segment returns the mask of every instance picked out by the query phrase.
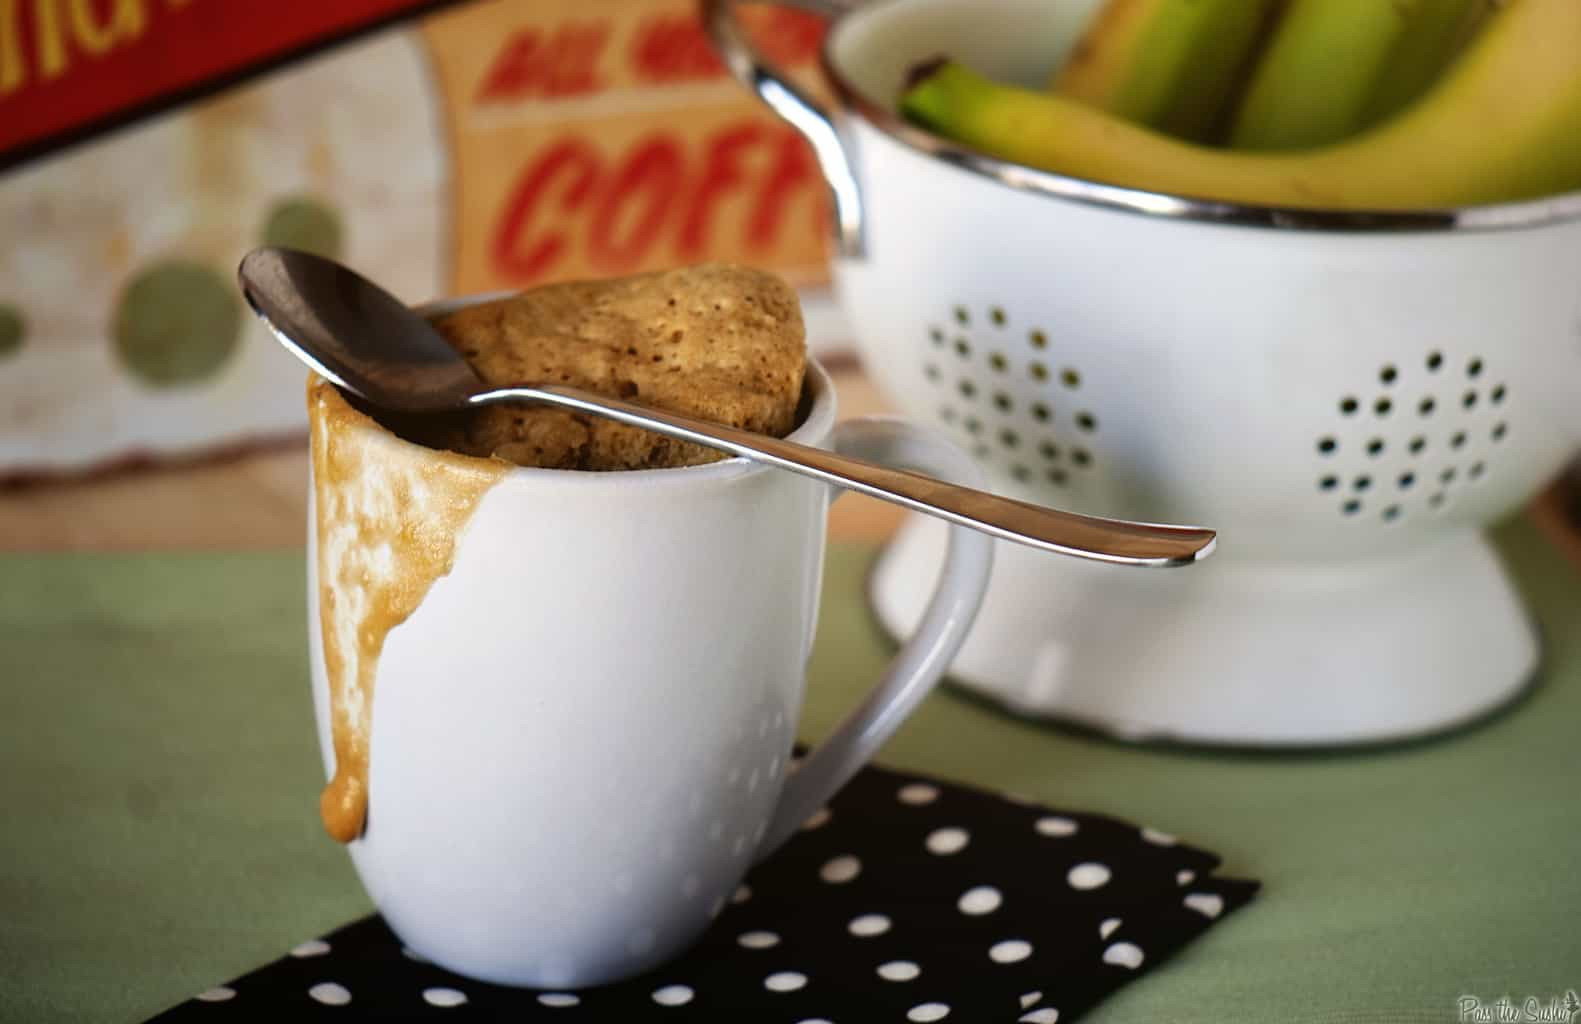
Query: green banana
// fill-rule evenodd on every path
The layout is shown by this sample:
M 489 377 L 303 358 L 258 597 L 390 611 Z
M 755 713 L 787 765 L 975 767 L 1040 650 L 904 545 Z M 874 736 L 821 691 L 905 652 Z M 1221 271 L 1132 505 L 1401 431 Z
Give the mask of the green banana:
M 916 69 L 900 110 L 916 123 L 990 155 L 1080 178 L 1167 193 L 1277 206 L 1358 209 L 1413 209 L 1451 207 L 1522 199 L 1581 188 L 1581 15 L 1579 0 L 1506 0 L 1452 68 L 1418 101 L 1398 116 L 1353 139 L 1301 153 L 1248 153 L 1220 150 L 1175 140 L 1060 95 L 996 84 L 956 62 L 941 61 Z
M 1403 109 L 1425 92 L 1470 40 L 1492 9 L 1495 0 L 1425 0 L 1420 3 L 1404 36 L 1393 49 L 1361 117 L 1362 127 L 1379 123 Z
M 1424 0 L 1292 0 L 1251 76 L 1230 134 L 1230 146 L 1240 149 L 1300 149 L 1336 141 L 1354 133 L 1394 47 L 1404 36 L 1414 11 Z
M 1130 120 L 1182 138 L 1206 141 L 1211 137 L 1277 0 L 1106 0 L 1049 84 L 1052 90 Z

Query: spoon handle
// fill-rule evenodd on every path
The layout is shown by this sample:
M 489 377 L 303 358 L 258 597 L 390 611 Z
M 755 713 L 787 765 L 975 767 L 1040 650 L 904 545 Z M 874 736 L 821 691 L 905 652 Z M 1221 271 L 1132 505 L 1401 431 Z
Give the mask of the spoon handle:
M 758 434 L 561 385 L 494 389 L 471 396 L 472 405 L 522 401 L 549 403 L 614 420 L 797 473 L 1034 548 L 1115 564 L 1152 567 L 1183 566 L 1206 556 L 1214 548 L 1216 533 L 1206 528 L 1145 524 L 1087 516 L 1018 501 L 899 469 L 765 435 Z

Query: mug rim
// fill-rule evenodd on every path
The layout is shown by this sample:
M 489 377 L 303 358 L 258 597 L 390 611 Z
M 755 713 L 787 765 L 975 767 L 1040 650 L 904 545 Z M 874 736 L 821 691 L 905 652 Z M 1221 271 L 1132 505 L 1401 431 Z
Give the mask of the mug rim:
M 1541 227 L 1581 219 L 1581 189 L 1514 201 L 1451 207 L 1414 209 L 1398 208 L 1362 209 L 1287 207 L 1223 200 L 1116 185 L 1040 169 L 1002 159 L 959 144 L 914 126 L 885 104 L 865 94 L 840 69 L 833 55 L 838 31 L 858 18 L 913 0 L 879 0 L 873 3 L 849 6 L 841 2 L 825 10 L 832 18 L 820 49 L 820 70 L 833 88 L 843 113 L 852 115 L 922 157 L 946 163 L 1023 193 L 1146 217 L 1268 229 L 1360 233 L 1423 232 L 1427 233 L 1482 232 Z
M 542 484 L 567 484 L 577 479 L 583 484 L 653 484 L 665 482 L 693 486 L 724 481 L 777 469 L 738 455 L 698 465 L 603 471 L 526 466 L 505 462 L 506 469 L 496 487 L 512 480 Z M 814 447 L 830 435 L 836 418 L 837 398 L 831 376 L 810 351 L 805 358 L 802 400 L 807 406 L 806 417 L 783 439 Z M 501 460 L 435 448 L 404 438 L 371 416 L 364 415 L 360 429 L 373 429 L 387 442 L 418 452 L 440 453 L 458 459 L 488 464 Z M 508 290 L 434 300 L 412 306 L 415 312 L 427 318 L 517 294 Z M 345 398 L 344 390 L 330 381 L 326 382 Z

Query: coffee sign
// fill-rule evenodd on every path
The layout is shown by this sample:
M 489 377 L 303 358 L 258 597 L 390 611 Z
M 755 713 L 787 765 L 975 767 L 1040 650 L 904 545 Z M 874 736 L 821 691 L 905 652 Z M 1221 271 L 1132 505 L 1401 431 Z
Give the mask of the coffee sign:
M 775 269 L 803 289 L 825 285 L 826 195 L 809 147 L 729 77 L 708 44 L 692 0 L 273 0 L 0 0 L 0 478 L 88 470 L 134 458 L 163 459 L 303 432 L 300 372 L 245 311 L 232 281 L 237 260 L 256 244 L 289 244 L 352 262 L 410 301 L 724 259 Z M 753 5 L 743 13 L 767 54 L 806 79 L 814 71 L 824 23 L 800 11 Z

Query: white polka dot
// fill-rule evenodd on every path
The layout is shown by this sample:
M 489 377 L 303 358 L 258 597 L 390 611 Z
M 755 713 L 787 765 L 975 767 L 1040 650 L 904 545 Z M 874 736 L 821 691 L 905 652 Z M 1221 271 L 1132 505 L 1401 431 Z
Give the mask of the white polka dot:
M 426 1002 L 433 1006 L 441 1008 L 449 1008 L 464 1005 L 468 1000 L 464 993 L 456 989 L 445 987 L 432 987 L 424 990 L 423 997 Z
M 1058 1017 L 1058 1010 L 1052 1007 L 1044 1007 L 1028 1013 L 1017 1019 L 1024 1024 L 1056 1024 Z
M 1143 827 L 1140 832 L 1141 838 L 1145 841 L 1152 844 L 1166 847 L 1175 845 L 1178 840 L 1174 835 L 1156 829 Z
M 849 855 L 844 855 L 832 859 L 825 863 L 820 870 L 820 876 L 823 881 L 834 884 L 846 883 L 854 879 L 861 873 L 861 863 L 857 857 Z
M 903 787 L 898 791 L 897 796 L 901 803 L 916 806 L 926 805 L 936 800 L 939 794 L 937 787 L 923 783 L 913 783 Z
M 1022 994 L 1019 998 L 1020 1008 L 1025 1009 L 1030 1008 L 1042 999 L 1042 992 L 1035 990 Z
M 1035 830 L 1042 835 L 1052 837 L 1067 837 L 1076 833 L 1079 825 L 1073 820 L 1062 816 L 1046 816 L 1036 821 Z
M 1143 951 L 1133 943 L 1121 941 L 1110 946 L 1103 952 L 1103 962 L 1133 969 L 1140 967 L 1144 959 Z
M 694 990 L 688 986 L 680 984 L 676 984 L 659 988 L 651 993 L 651 997 L 654 1002 L 663 1006 L 680 1006 L 688 1003 L 694 998 Z
M 1066 878 L 1071 887 L 1080 890 L 1090 890 L 1100 888 L 1109 882 L 1112 873 L 1107 866 L 1096 862 L 1084 862 L 1071 868 Z
M 216 986 L 198 993 L 195 997 L 198 1001 L 209 1002 L 223 1002 L 234 998 L 236 994 L 234 990 L 226 986 Z
M 807 983 L 807 977 L 803 973 L 792 971 L 783 971 L 769 975 L 764 980 L 764 987 L 770 991 L 782 993 L 796 991 L 804 987 Z
M 892 923 L 887 916 L 880 914 L 864 914 L 852 919 L 848 925 L 848 930 L 852 935 L 860 937 L 869 937 L 881 935 L 889 931 Z
M 290 949 L 290 955 L 295 958 L 309 958 L 329 953 L 331 948 L 329 944 L 321 939 L 314 939 L 302 943 Z
M 1196 892 L 1188 894 L 1183 901 L 1185 906 L 1198 912 L 1209 918 L 1216 918 L 1223 912 L 1223 898 L 1217 894 Z
M 944 1019 L 950 1012 L 950 1008 L 947 1004 L 936 1002 L 929 1002 L 912 1007 L 907 1013 L 907 1019 L 920 1024 L 926 1024 Z
M 959 898 L 957 905 L 961 912 L 970 915 L 983 915 L 993 912 L 1002 905 L 1002 896 L 999 890 L 991 886 L 979 886 L 968 890 Z
M 779 944 L 780 938 L 775 932 L 759 930 L 746 932 L 738 936 L 738 944 L 745 948 L 752 949 L 764 949 L 771 948 Z
M 813 830 L 818 828 L 827 823 L 831 817 L 831 813 L 827 807 L 816 811 L 804 821 L 801 826 L 802 830 Z
M 1100 939 L 1108 939 L 1122 924 L 1122 919 L 1115 917 L 1110 917 L 1101 922 L 1099 927 Z
M 926 837 L 925 846 L 931 852 L 937 855 L 951 855 L 958 852 L 967 846 L 970 840 L 969 833 L 964 829 L 953 827 L 936 829 Z
M 740 904 L 745 902 L 751 898 L 752 893 L 750 887 L 744 884 L 740 884 L 733 892 L 730 902 L 733 904 Z
M 994 962 L 1003 964 L 1014 963 L 1024 960 L 1031 955 L 1033 948 L 1030 943 L 1023 940 L 1016 939 L 1002 941 L 991 947 L 989 951 L 989 956 Z
M 542 993 L 537 996 L 537 1001 L 545 1007 L 558 1008 L 572 1007 L 580 1004 L 580 997 L 570 993 Z
M 920 968 L 915 962 L 900 960 L 883 963 L 876 969 L 876 973 L 884 980 L 895 982 L 904 982 L 912 980 L 920 975 Z
M 1196 878 L 1195 872 L 1188 869 L 1182 869 L 1176 873 L 1176 881 L 1179 886 L 1185 886 L 1191 884 Z
M 403 946 L 401 952 L 408 959 L 418 963 L 427 963 L 431 962 L 426 957 L 407 946 Z
M 351 1002 L 352 998 L 351 993 L 344 987 L 334 982 L 322 982 L 312 986 L 308 991 L 311 998 L 324 1005 L 337 1006 L 345 1005 Z

